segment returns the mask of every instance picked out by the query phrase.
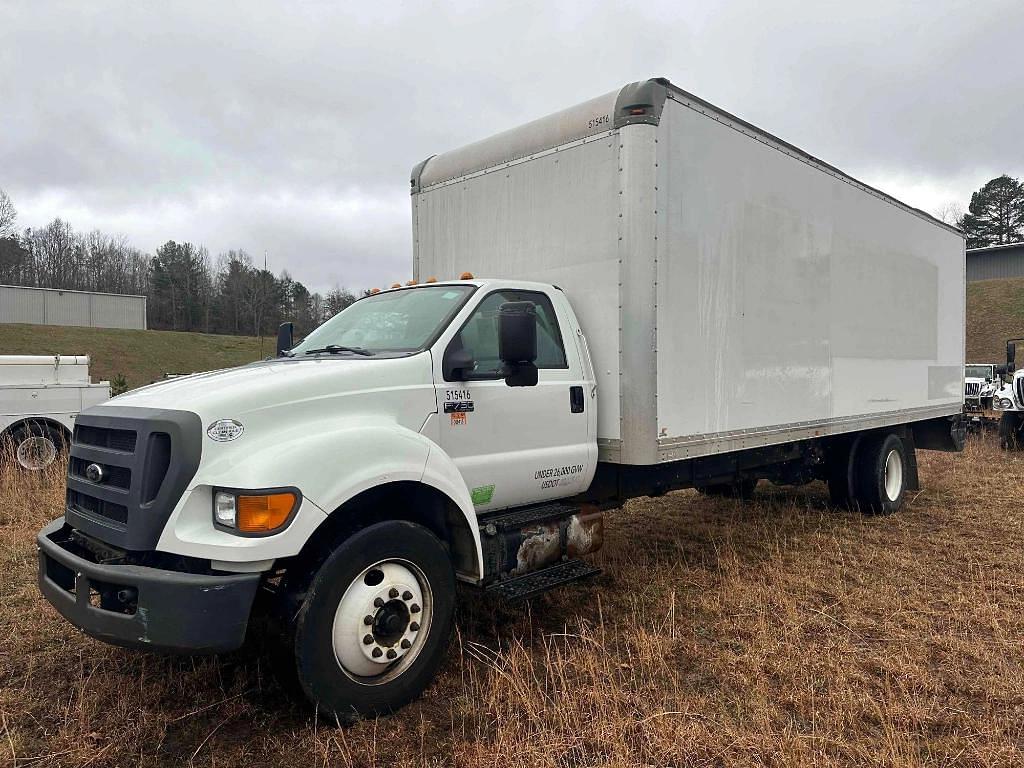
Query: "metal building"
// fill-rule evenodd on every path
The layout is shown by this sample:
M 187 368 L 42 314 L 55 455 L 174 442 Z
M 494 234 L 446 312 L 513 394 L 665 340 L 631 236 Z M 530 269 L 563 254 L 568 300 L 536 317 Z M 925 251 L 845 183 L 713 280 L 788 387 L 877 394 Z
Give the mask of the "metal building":
M 19 323 L 135 329 L 146 329 L 146 297 L 142 296 L 29 287 L 0 285 L 0 323 Z
M 1016 277 L 1024 277 L 1024 243 L 1017 243 L 970 249 L 966 250 L 966 274 L 968 282 L 983 280 Z

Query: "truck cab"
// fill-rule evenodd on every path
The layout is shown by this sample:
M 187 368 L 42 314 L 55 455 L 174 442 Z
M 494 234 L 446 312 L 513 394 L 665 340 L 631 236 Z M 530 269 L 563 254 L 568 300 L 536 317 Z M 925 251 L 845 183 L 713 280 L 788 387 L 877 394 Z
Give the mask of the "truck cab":
M 450 628 L 455 578 L 481 587 L 550 566 L 565 568 L 564 558 L 595 550 L 601 539 L 596 516 L 556 503 L 589 487 L 597 461 L 594 375 L 581 328 L 564 293 L 551 285 L 518 281 L 464 279 L 393 288 L 364 297 L 275 358 L 232 369 L 178 378 L 134 390 L 85 412 L 78 418 L 70 450 L 66 513 L 39 534 L 41 591 L 64 616 L 88 633 L 115 644 L 187 652 L 224 651 L 241 645 L 257 589 L 275 580 L 284 598 L 304 606 L 296 628 L 301 637 L 308 623 L 332 626 L 299 652 L 304 684 L 317 701 L 352 704 L 351 686 L 414 690 L 397 661 L 434 653 Z M 374 558 L 368 554 L 400 536 L 415 549 L 401 558 Z M 318 610 L 309 593 L 340 587 L 350 592 L 333 595 Z M 323 654 L 339 660 L 331 674 L 309 671 Z M 499 511 L 515 507 L 522 520 L 502 520 Z M 489 516 L 483 535 L 478 517 Z M 578 566 L 567 578 L 587 572 Z

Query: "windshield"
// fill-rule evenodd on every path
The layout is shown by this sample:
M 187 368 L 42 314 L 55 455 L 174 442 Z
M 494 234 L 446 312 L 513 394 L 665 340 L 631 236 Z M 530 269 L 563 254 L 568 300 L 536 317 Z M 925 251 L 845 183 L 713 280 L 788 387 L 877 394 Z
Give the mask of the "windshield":
M 293 355 L 311 354 L 317 351 L 346 353 L 354 350 L 374 354 L 388 353 L 409 354 L 423 350 L 434 340 L 458 311 L 475 288 L 471 285 L 440 285 L 419 287 L 376 294 L 359 300 L 320 326 L 291 350 Z
M 965 378 L 993 378 L 993 368 L 989 365 L 967 365 L 965 368 Z

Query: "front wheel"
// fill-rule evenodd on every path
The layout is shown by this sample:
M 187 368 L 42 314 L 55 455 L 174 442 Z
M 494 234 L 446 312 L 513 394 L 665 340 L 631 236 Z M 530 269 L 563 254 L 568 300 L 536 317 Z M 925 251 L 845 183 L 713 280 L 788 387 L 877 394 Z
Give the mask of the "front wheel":
M 335 715 L 343 722 L 392 712 L 418 696 L 432 680 L 445 655 L 451 633 L 455 603 L 455 579 L 451 562 L 443 543 L 425 527 L 402 521 L 388 521 L 365 528 L 344 541 L 326 560 L 313 579 L 297 618 L 294 645 L 298 677 L 304 691 L 319 709 Z
M 1000 441 L 1000 448 L 1011 451 L 1018 450 L 1021 446 L 1021 432 L 1023 424 L 1020 414 L 1013 412 L 1008 412 L 1001 415 L 998 432 Z

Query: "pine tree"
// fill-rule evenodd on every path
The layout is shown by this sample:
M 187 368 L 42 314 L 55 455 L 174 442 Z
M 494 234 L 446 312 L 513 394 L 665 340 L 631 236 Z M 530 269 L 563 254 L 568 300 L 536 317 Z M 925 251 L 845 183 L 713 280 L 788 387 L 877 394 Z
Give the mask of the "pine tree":
M 1024 241 L 1024 184 L 1004 174 L 987 182 L 984 186 L 972 195 L 968 213 L 964 215 L 960 222 L 960 227 L 967 236 L 967 248 L 974 248 L 1020 242 Z

